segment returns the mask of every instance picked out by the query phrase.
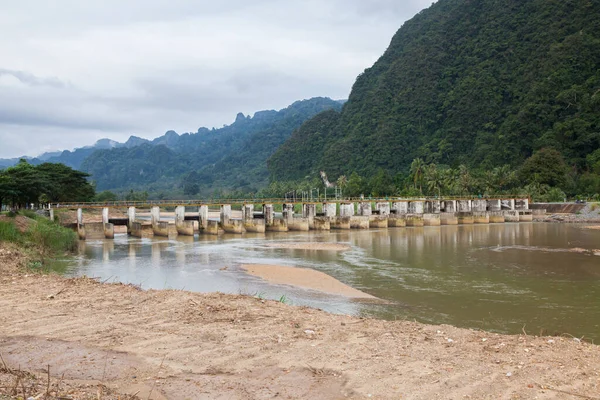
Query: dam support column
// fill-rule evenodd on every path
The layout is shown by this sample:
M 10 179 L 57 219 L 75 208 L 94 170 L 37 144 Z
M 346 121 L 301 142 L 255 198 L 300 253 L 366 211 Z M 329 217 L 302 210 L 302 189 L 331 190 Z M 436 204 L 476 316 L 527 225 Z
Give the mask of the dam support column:
M 207 205 L 201 205 L 198 210 L 199 216 L 199 231 L 202 230 L 207 229 L 208 225 L 208 218 L 209 214 Z
M 283 219 L 287 220 L 288 222 L 293 221 L 294 217 L 294 204 L 290 203 L 286 203 L 284 204 L 283 205 L 283 212 L 282 210 Z
M 380 216 L 384 216 L 388 218 L 391 213 L 391 209 L 390 204 L 389 202 L 379 202 L 377 203 L 376 204 L 376 209 L 378 212 Z
M 114 224 L 110 223 L 109 222 L 109 209 L 108 207 L 104 207 L 102 211 L 102 221 L 103 225 L 104 237 L 107 239 L 114 239 Z
M 358 206 L 358 213 L 356 213 L 360 216 L 371 216 L 372 214 L 372 206 L 371 202 L 360 202 Z
M 454 213 L 458 211 L 457 206 L 457 201 L 455 200 L 445 200 L 441 203 L 443 203 L 443 212 L 448 213 Z
M 152 229 L 154 236 L 169 237 L 169 227 L 168 222 L 164 221 L 160 221 L 160 209 L 157 205 L 151 208 L 151 219 Z
M 185 221 L 185 206 L 177 206 L 175 210 L 175 222 L 176 228 L 178 235 L 187 236 L 194 236 L 194 221 Z
M 441 206 L 441 202 L 438 200 L 429 200 L 424 202 L 424 213 L 429 214 L 439 214 L 440 212 Z
M 323 211 L 325 216 L 329 218 L 331 218 L 336 217 L 337 213 L 337 208 L 336 203 L 323 203 Z
M 78 207 L 77 212 L 77 232 L 79 239 L 84 240 L 86 239 L 85 228 L 83 222 L 83 216 L 82 209 Z
M 500 211 L 501 211 L 502 207 L 501 200 L 497 199 L 493 199 L 491 200 L 487 200 L 487 210 L 491 212 Z
M 424 201 L 410 201 L 408 204 L 408 214 L 423 214 L 424 212 Z
M 131 235 L 132 235 L 132 225 L 136 218 L 136 208 L 134 207 L 128 207 L 128 216 L 127 233 Z
M 302 211 L 303 218 L 307 218 L 308 220 L 309 229 L 315 229 L 315 222 L 314 222 L 316 215 L 316 204 L 312 203 L 306 203 L 302 205 Z
M 242 220 L 245 222 L 253 220 L 254 216 L 254 204 L 244 204 L 242 207 Z
M 52 221 L 54 221 L 54 208 L 53 210 L 50 206 L 49 209 L 49 219 Z

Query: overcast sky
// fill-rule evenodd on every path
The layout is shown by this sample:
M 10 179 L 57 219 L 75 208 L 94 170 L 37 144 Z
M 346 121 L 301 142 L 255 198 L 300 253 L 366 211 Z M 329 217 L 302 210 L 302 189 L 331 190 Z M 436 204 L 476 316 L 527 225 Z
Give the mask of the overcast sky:
M 433 0 L 210 0 L 0 0 L 0 157 L 34 156 L 43 152 L 81 147 L 105 137 L 123 142 L 131 135 L 154 139 L 170 129 L 180 132 L 195 132 L 200 126 L 217 127 L 232 123 L 237 113 L 251 114 L 262 109 L 282 109 L 296 100 L 320 96 L 342 99 L 347 97 L 357 75 L 374 63 L 387 47 L 393 35 L 403 22 L 431 4 Z

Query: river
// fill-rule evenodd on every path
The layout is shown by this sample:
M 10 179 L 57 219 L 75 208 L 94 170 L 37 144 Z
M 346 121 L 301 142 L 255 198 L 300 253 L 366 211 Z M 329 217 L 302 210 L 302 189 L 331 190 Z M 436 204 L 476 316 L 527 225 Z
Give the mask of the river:
M 362 231 L 300 232 L 235 235 L 182 237 L 174 239 L 137 239 L 117 234 L 114 240 L 81 241 L 79 256 L 63 265 L 63 272 L 70 276 L 87 275 L 111 282 L 116 281 L 139 285 L 143 288 L 186 290 L 205 292 L 241 293 L 319 308 L 332 312 L 392 319 L 405 319 L 506 333 L 563 334 L 600 340 L 600 249 L 600 230 L 591 230 L 579 225 L 539 223 L 507 223 L 502 224 L 383 229 Z M 250 263 L 313 268 L 383 300 L 380 304 L 367 303 L 285 285 L 273 285 L 245 273 L 239 265 Z M 351 249 L 343 252 L 271 248 L 268 243 L 327 242 L 348 244 Z

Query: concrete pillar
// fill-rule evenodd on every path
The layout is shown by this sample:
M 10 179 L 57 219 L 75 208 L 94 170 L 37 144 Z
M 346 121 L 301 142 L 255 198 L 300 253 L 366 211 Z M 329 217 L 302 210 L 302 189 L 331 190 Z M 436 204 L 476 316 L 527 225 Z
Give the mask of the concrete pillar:
M 379 213 L 380 216 L 389 216 L 391 212 L 390 203 L 388 202 L 379 202 L 377 203 L 376 204 L 376 209 Z
M 424 202 L 424 213 L 433 214 L 438 214 L 440 211 L 441 206 L 441 202 L 438 200 L 428 200 Z
M 515 201 L 514 199 L 510 199 L 509 202 L 509 209 L 513 211 L 516 210 Z
M 114 239 L 114 224 L 110 223 L 103 223 L 104 231 L 104 237 L 107 239 Z
M 128 210 L 128 223 L 127 228 L 128 234 L 132 234 L 132 225 L 136 218 L 136 208 L 134 207 L 129 207 Z
M 314 229 L 314 219 L 316 216 L 316 204 L 312 203 L 306 203 L 302 205 L 302 214 L 303 218 L 307 218 L 308 219 L 309 227 L 310 229 Z
M 198 210 L 199 214 L 199 229 L 207 229 L 208 225 L 208 219 L 209 213 L 208 206 L 206 205 L 201 205 Z
M 143 234 L 142 235 L 143 230 L 142 223 L 133 221 L 130 220 L 130 232 L 131 236 L 139 238 L 142 238 Z
M 83 222 L 83 218 L 82 209 L 80 208 L 78 209 L 77 210 L 77 231 L 79 239 L 84 240 L 85 240 L 86 236 L 85 229 Z
M 411 214 L 423 214 L 424 212 L 424 202 L 422 201 L 410 201 L 408 204 L 408 213 Z
M 49 208 L 49 219 L 52 221 L 54 221 L 54 210 L 51 208 Z
M 341 203 L 340 206 L 340 216 L 343 217 L 350 217 L 354 216 L 354 203 Z
M 316 230 L 325 231 L 329 231 L 331 228 L 331 223 L 329 218 L 327 217 L 315 217 L 314 222 L 314 229 Z
M 151 209 L 151 222 L 153 229 L 160 221 L 160 208 L 157 206 L 153 206 Z
M 487 210 L 492 212 L 497 211 L 501 211 L 501 200 L 497 199 L 487 200 Z
M 264 204 L 263 206 L 263 210 L 265 222 L 266 226 L 268 227 L 273 225 L 274 217 L 274 212 L 273 205 L 271 204 Z
M 175 224 L 178 235 L 187 236 L 194 236 L 194 225 L 193 221 L 185 221 L 185 206 L 177 206 L 175 210 Z
M 323 206 L 324 215 L 327 217 L 335 217 L 337 214 L 337 210 L 336 203 L 324 203 Z
M 222 225 L 225 225 L 230 223 L 231 215 L 231 205 L 227 204 L 225 204 L 220 206 L 220 221 Z
M 358 215 L 361 216 L 371 216 L 372 214 L 372 206 L 371 202 L 360 202 L 358 206 Z
M 471 201 L 471 211 L 476 212 L 485 212 L 487 209 L 487 200 L 481 199 L 476 199 Z
M 423 214 L 423 225 L 426 226 L 440 226 L 441 224 L 441 217 L 439 213 L 427 213 Z
M 457 206 L 457 201 L 455 200 L 444 200 L 444 212 L 449 213 L 454 213 L 458 211 Z
M 396 214 L 407 214 L 408 212 L 408 202 L 404 201 L 402 202 L 393 202 L 392 205 L 391 210 Z
M 285 203 L 287 204 L 283 204 L 283 218 L 288 221 L 288 222 L 293 220 L 294 216 L 294 204 L 290 203 Z
M 527 199 L 516 199 L 514 200 L 515 204 L 515 209 L 518 210 L 528 210 L 529 208 L 529 200 Z
M 109 222 L 109 209 L 108 207 L 104 207 L 102 210 L 102 221 L 104 224 L 108 224 Z
M 472 210 L 472 204 L 471 200 L 459 200 L 457 203 L 457 211 L 460 212 L 471 212 Z
M 242 220 L 245 222 L 252 221 L 254 218 L 254 204 L 244 204 L 242 207 Z

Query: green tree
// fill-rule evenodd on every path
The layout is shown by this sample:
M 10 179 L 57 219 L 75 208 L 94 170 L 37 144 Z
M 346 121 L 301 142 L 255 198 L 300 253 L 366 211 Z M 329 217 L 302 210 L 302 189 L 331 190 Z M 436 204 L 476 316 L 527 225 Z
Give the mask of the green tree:
M 417 183 L 420 192 L 422 195 L 422 188 L 423 176 L 425 165 L 424 161 L 420 158 L 415 158 L 412 162 L 410 166 L 410 174 L 413 180 L 415 189 L 417 188 Z
M 529 183 L 535 182 L 541 184 L 545 184 L 554 187 L 561 187 L 566 184 L 568 169 L 562 156 L 556 149 L 546 148 L 535 153 L 529 158 L 525 162 L 519 172 L 520 179 L 524 182 Z

